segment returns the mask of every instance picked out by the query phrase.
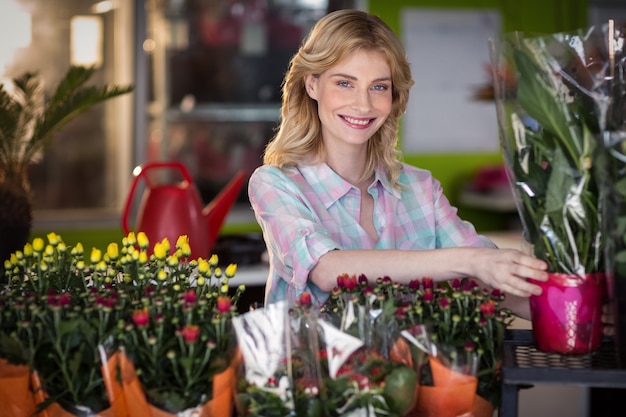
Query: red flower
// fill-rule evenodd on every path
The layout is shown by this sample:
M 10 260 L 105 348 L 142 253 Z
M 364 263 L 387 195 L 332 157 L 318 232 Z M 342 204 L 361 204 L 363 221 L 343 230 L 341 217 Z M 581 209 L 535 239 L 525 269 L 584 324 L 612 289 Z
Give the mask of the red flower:
M 197 342 L 200 334 L 200 331 L 199 326 L 196 325 L 186 324 L 182 331 L 183 338 L 185 342 L 189 344 L 193 344 Z
M 489 300 L 482 303 L 479 307 L 481 312 L 485 317 L 489 318 L 494 316 L 496 311 L 496 306 L 494 300 Z
M 422 277 L 422 283 L 423 287 L 425 290 L 430 289 L 432 290 L 434 287 L 434 281 L 432 278 L 428 277 L 424 277 L 423 279 Z
M 312 305 L 311 293 L 305 292 L 299 297 L 299 304 L 302 306 L 308 307 Z
M 416 280 L 411 280 L 408 285 L 409 289 L 413 291 L 415 291 L 419 290 L 420 286 L 420 280 L 418 279 L 414 279 Z
M 145 308 L 140 310 L 136 310 L 133 312 L 132 319 L 135 325 L 139 327 L 144 327 L 148 325 L 150 316 L 148 311 L 147 308 Z
M 196 295 L 195 291 L 192 290 L 186 291 L 183 296 L 183 300 L 185 304 L 194 304 L 196 301 Z
M 225 296 L 219 296 L 217 299 L 217 309 L 219 313 L 225 313 L 229 312 L 232 306 L 232 304 L 230 298 Z

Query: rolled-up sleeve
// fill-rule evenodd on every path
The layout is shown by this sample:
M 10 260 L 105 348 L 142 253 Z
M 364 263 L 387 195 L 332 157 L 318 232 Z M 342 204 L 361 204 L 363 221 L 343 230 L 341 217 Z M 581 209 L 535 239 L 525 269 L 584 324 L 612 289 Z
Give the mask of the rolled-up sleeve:
M 269 284 L 268 301 L 287 299 L 292 302 L 304 291 L 309 291 L 314 296 L 322 293 L 308 281 L 309 273 L 318 262 L 321 256 L 332 250 L 339 248 L 338 244 L 329 235 L 311 203 L 306 199 L 298 186 L 287 173 L 274 166 L 261 166 L 251 176 L 248 187 L 249 199 L 257 221 L 261 227 L 271 260 L 272 267 L 267 286 Z

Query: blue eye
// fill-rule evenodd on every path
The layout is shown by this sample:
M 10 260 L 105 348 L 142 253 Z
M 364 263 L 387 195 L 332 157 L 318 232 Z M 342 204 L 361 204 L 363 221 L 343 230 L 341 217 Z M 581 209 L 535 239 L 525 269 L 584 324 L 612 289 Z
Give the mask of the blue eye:
M 350 82 L 346 81 L 341 81 L 337 83 L 339 86 L 345 87 L 349 87 L 350 86 Z
M 387 85 L 379 84 L 380 85 L 375 85 L 373 88 L 378 91 L 384 91 L 388 90 L 388 86 Z

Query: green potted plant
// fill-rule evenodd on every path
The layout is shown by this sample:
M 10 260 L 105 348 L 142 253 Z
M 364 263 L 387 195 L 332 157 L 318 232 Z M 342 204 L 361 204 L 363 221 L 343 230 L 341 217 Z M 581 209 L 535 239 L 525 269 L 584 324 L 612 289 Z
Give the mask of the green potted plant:
M 521 33 L 509 34 L 493 44 L 494 83 L 503 156 L 509 171 L 511 183 L 517 202 L 526 240 L 532 245 L 535 256 L 548 262 L 548 282 L 537 282 L 543 289 L 542 296 L 530 296 L 531 314 L 536 347 L 548 352 L 575 354 L 589 353 L 599 348 L 602 338 L 601 314 L 606 274 L 605 249 L 608 235 L 601 200 L 602 176 L 598 170 L 597 158 L 604 153 L 603 141 L 612 118 L 611 103 L 615 101 L 614 90 L 606 81 L 611 70 L 606 52 L 606 32 L 599 28 L 577 32 L 540 36 L 526 36 Z M 515 76 L 513 84 L 498 76 L 494 70 L 506 68 Z
M 95 105 L 111 98 L 131 92 L 134 86 L 106 85 L 102 86 L 86 85 L 97 69 L 91 67 L 71 66 L 50 96 L 47 96 L 41 81 L 35 72 L 27 72 L 13 79 L 11 83 L 0 84 L 0 234 L 3 238 L 0 242 L 0 261 L 5 260 L 12 251 L 21 249 L 28 239 L 32 221 L 32 205 L 28 170 L 35 158 L 57 133 L 61 129 L 70 121 Z

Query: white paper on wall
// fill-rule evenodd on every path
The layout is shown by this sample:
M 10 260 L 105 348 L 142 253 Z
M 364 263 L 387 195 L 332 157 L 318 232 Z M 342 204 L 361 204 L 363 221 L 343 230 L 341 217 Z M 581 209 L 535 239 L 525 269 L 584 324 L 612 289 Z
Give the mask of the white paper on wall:
M 490 152 L 499 150 L 498 131 L 495 103 L 491 101 L 477 101 L 472 97 L 480 87 L 490 82 L 489 74 L 484 67 L 490 62 L 488 40 L 500 34 L 500 15 L 498 11 L 487 9 L 452 9 L 406 8 L 401 11 L 401 38 L 407 51 L 415 84 L 412 88 L 406 114 L 402 122 L 402 149 L 405 154 L 476 152 Z

